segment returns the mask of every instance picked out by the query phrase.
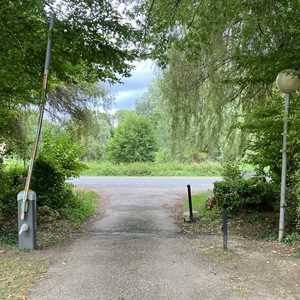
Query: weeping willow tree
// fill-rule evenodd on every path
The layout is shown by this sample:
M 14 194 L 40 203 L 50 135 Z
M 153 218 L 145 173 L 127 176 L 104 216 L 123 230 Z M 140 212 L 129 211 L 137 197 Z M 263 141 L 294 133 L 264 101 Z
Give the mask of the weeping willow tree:
M 193 1 L 187 0 L 146 0 L 140 2 L 139 9 L 146 14 L 144 25 L 147 36 L 149 54 L 166 68 L 162 85 L 162 89 L 172 121 L 173 140 L 179 140 L 181 144 L 192 143 L 198 149 L 207 150 L 215 156 L 233 156 L 239 153 L 245 137 L 238 129 L 233 130 L 235 124 L 239 122 L 258 105 L 262 104 L 270 96 L 275 78 L 279 71 L 289 68 L 299 69 L 300 53 L 300 2 L 295 0 L 275 0 L 253 1 L 231 0 L 224 1 L 200 0 Z
M 169 51 L 169 64 L 160 83 L 162 98 L 166 112 L 170 117 L 171 122 L 170 127 L 172 135 L 172 153 L 180 157 L 191 156 L 196 160 L 207 157 L 214 159 L 227 159 L 241 155 L 242 151 L 243 137 L 242 132 L 235 126 L 241 116 L 242 110 L 239 104 L 239 99 L 225 103 L 226 91 L 220 88 L 217 82 L 207 79 L 202 79 L 203 71 L 197 62 L 191 62 L 187 60 L 185 53 L 177 50 Z
M 187 0 L 149 0 L 142 2 L 141 9 L 146 11 L 145 27 L 148 31 L 148 39 L 151 44 L 149 48 L 151 55 L 163 64 L 167 64 L 169 58 L 167 49 L 175 48 L 184 50 L 189 60 L 198 62 L 203 72 L 203 78 L 213 78 L 217 73 L 225 86 L 227 83 L 231 87 L 233 83 L 237 86 L 229 96 L 235 97 L 242 94 L 246 98 L 252 98 L 269 88 L 277 74 L 281 69 L 292 68 L 300 69 L 299 61 L 300 31 L 299 25 L 300 17 L 300 3 L 296 0 L 275 0 L 253 1 L 231 0 L 224 1 L 200 0 L 193 1 Z

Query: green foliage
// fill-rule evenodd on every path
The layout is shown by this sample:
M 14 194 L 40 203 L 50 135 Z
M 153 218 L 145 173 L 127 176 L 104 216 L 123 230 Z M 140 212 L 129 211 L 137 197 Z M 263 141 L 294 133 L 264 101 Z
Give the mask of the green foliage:
M 71 135 L 64 131 L 57 129 L 55 127 L 47 131 L 46 131 L 43 137 L 43 142 L 41 150 L 39 156 L 40 160 L 47 161 L 50 165 L 54 166 L 59 173 L 63 176 L 65 180 L 74 177 L 79 176 L 80 172 L 84 167 L 84 164 L 80 160 L 83 150 L 81 146 Z
M 282 147 L 283 116 L 284 105 L 282 96 L 275 92 L 265 102 L 257 106 L 252 112 L 248 114 L 241 128 L 249 135 L 247 156 L 249 161 L 256 166 L 258 174 L 270 177 L 279 190 L 281 175 L 282 153 L 281 151 Z M 300 152 L 300 141 L 299 137 L 300 121 L 300 99 L 298 94 L 291 96 L 290 114 L 289 115 L 288 147 L 287 184 L 287 223 L 294 229 L 300 225 L 299 204 L 300 195 L 298 190 L 299 184 Z
M 156 147 L 156 143 L 154 134 L 149 121 L 145 118 L 132 113 L 125 116 L 116 129 L 114 134 L 108 145 L 108 150 L 109 156 L 111 160 L 118 163 L 123 162 L 132 162 L 153 161 L 155 156 Z
M 148 91 L 136 102 L 135 109 L 136 113 L 147 118 L 151 123 L 156 139 L 159 150 L 159 152 L 156 156 L 156 159 L 171 160 L 175 158 L 171 152 L 171 146 L 174 141 L 171 140 L 170 116 L 167 109 L 166 103 L 162 97 L 161 88 L 161 79 L 157 79 L 152 81 L 148 88 Z
M 169 64 L 167 69 L 163 71 L 161 79 L 154 81 L 145 97 L 137 103 L 136 109 L 138 113 L 148 116 L 155 125 L 157 129 L 158 142 L 161 147 L 169 150 L 173 158 L 181 161 L 194 162 L 199 162 L 204 154 L 210 159 L 234 159 L 243 155 L 243 148 L 244 136 L 242 132 L 236 125 L 237 120 L 242 111 L 238 101 L 232 101 L 227 103 L 225 92 L 214 93 L 214 85 L 209 82 L 201 85 L 201 68 L 198 63 L 191 62 L 186 58 L 185 54 L 178 51 L 172 50 L 169 54 Z
M 84 148 L 84 152 L 82 156 L 82 160 L 97 160 L 104 159 L 106 154 L 106 146 L 108 141 L 111 136 L 112 132 L 112 121 L 108 113 L 97 113 L 91 110 L 85 110 L 85 120 L 81 121 L 77 119 L 73 119 L 67 122 L 66 127 L 68 133 L 77 138 L 79 142 L 82 146 Z
M 224 162 L 223 167 L 222 176 L 225 182 L 226 181 L 236 181 L 241 179 L 242 178 L 241 173 L 241 171 L 238 163 L 233 161 L 229 161 L 225 163 Z
M 37 194 L 39 199 L 38 203 L 41 207 L 45 205 L 55 209 L 60 209 L 64 207 L 74 200 L 72 190 L 70 185 L 65 183 L 66 180 L 79 175 L 84 167 L 84 165 L 79 161 L 82 150 L 79 144 L 77 143 L 65 132 L 57 130 L 45 132 L 42 149 L 34 166 L 32 182 L 32 188 Z
M 99 197 L 96 193 L 89 191 L 90 192 L 82 191 L 75 191 L 73 195 L 72 201 L 69 201 L 65 207 L 61 209 L 61 213 L 63 217 L 70 221 L 74 227 L 78 228 L 84 221 L 94 213 L 95 213 L 97 205 L 98 205 Z
M 38 199 L 38 205 L 43 206 L 48 206 L 54 209 L 59 209 L 65 206 L 71 199 L 73 195 L 69 186 L 65 184 L 65 177 L 58 168 L 50 162 L 44 160 L 40 158 L 36 160 L 33 173 L 32 182 L 31 186 L 33 190 L 37 193 Z
M 278 192 L 272 183 L 265 182 L 259 178 L 255 178 L 245 179 L 239 178 L 241 179 L 223 181 L 215 183 L 213 192 L 218 204 L 218 206 L 226 208 L 230 211 L 234 213 L 240 212 L 244 210 L 273 210 L 278 202 Z
M 11 218 L 15 216 L 17 211 L 17 193 L 23 189 L 25 181 L 25 169 L 19 166 L 14 166 L 7 169 L 0 169 L 0 223 L 6 219 Z
M 299 13 L 300 3 L 296 0 L 287 1 L 283 0 L 275 1 L 251 1 L 229 0 L 225 3 L 221 1 L 206 0 L 202 1 L 191 1 L 187 0 L 177 1 L 164 0 L 158 1 L 144 0 L 141 11 L 146 11 L 147 15 L 145 22 L 149 31 L 149 39 L 152 43 L 152 55 L 160 60 L 163 65 L 168 62 L 167 50 L 172 47 L 186 53 L 189 60 L 197 62 L 201 71 L 200 75 L 197 79 L 201 85 L 208 78 L 227 87 L 227 99 L 239 97 L 246 99 L 259 97 L 270 88 L 279 71 L 289 68 L 299 68 L 296 63 L 299 59 Z
M 300 242 L 300 234 L 295 232 L 288 234 L 284 237 L 284 241 L 285 243 L 293 246 L 294 245 Z
M 296 228 L 299 233 L 300 231 L 300 169 L 296 172 L 295 179 L 295 190 L 296 206 L 295 210 L 296 216 Z
M 189 224 L 185 223 L 187 230 L 185 231 L 199 234 L 203 233 L 207 234 L 208 233 L 218 234 L 220 231 L 220 223 L 221 219 L 219 210 L 215 207 L 209 210 L 207 204 L 208 198 L 212 196 L 212 191 L 207 192 L 203 192 L 195 194 L 192 197 L 193 206 L 193 210 L 197 211 L 199 217 L 197 221 Z M 188 199 L 185 198 L 184 207 L 187 211 L 188 208 Z
M 86 1 L 64 0 L 60 2 L 60 6 L 52 7 L 57 16 L 54 29 L 50 84 L 51 88 L 59 81 L 67 82 L 92 81 L 117 78 L 117 74 L 128 75 L 130 68 L 128 63 L 136 58 L 138 52 L 131 46 L 139 41 L 141 37 L 137 29 L 129 22 L 124 22 L 120 12 L 116 8 L 118 4 L 113 5 L 110 1 L 104 1 L 99 7 L 99 0 Z M 25 2 L 18 0 L 3 2 L 0 9 L 1 21 L 1 26 L 8 29 L 2 31 L 0 35 L 2 43 L 0 61 L 2 66 L 0 76 L 0 99 L 5 102 L 32 101 L 32 91 L 38 92 L 41 84 L 40 76 L 42 71 L 42 64 L 44 60 L 48 29 L 46 10 L 49 10 L 52 1 L 33 0 Z M 130 19 L 135 19 L 135 14 L 129 15 L 128 9 L 124 14 Z M 106 19 L 109 14 L 110 18 Z
M 82 175 L 93 176 L 220 176 L 222 169 L 220 163 L 216 162 L 208 161 L 197 164 L 188 164 L 173 162 L 147 162 L 125 163 L 115 164 L 111 162 L 105 161 L 92 161 L 87 163 L 88 168 L 82 172 Z
M 40 103 L 40 93 L 42 85 L 42 74 L 47 42 L 49 11 L 54 11 L 56 15 L 52 39 L 52 55 L 49 75 L 48 96 L 48 111 L 57 110 L 78 116 L 83 102 L 92 98 L 87 96 L 87 90 L 95 94 L 88 86 L 106 80 L 113 82 L 119 81 L 122 76 L 128 77 L 131 70 L 131 64 L 140 54 L 139 43 L 142 39 L 141 32 L 137 26 L 133 24 L 137 16 L 128 6 L 122 6 L 123 1 L 117 1 L 79 0 L 46 1 L 42 0 L 16 0 L 1 2 L 0 13 L 0 20 L 1 28 L 6 28 L 0 32 L 1 47 L 0 58 L 0 144 L 4 140 L 9 149 L 21 150 L 23 158 L 27 156 L 27 146 L 19 142 L 24 140 L 23 130 L 20 120 L 24 105 L 35 105 Z

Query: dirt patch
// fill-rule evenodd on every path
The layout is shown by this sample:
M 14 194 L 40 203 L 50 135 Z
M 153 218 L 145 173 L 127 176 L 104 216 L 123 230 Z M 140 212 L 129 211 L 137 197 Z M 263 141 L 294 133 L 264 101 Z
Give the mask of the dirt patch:
M 279 251 L 274 249 L 274 243 L 259 241 L 251 241 L 244 238 L 234 237 L 230 239 L 228 252 L 221 249 L 222 237 L 213 236 L 208 239 L 199 237 L 199 239 L 193 242 L 198 255 L 205 256 L 209 262 L 214 265 L 214 271 L 218 276 L 218 272 L 226 274 L 226 280 L 236 295 L 242 299 L 257 297 L 256 299 L 270 299 L 270 290 L 274 295 L 274 299 L 300 299 L 300 259 L 291 256 L 287 253 L 283 254 L 285 246 Z
M 29 287 L 48 270 L 49 259 L 45 257 L 33 255 L 29 251 L 28 253 L 15 250 L 2 250 L 2 254 L 0 254 L 0 263 L 1 267 L 0 278 L 0 299 L 15 299 L 17 300 L 22 299 L 22 300 L 26 299 L 25 295 Z

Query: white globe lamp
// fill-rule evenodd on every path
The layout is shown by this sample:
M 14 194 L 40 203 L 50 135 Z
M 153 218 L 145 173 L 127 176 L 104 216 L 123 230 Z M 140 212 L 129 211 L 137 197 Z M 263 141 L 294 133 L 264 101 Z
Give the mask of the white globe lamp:
M 292 69 L 288 69 L 283 71 L 278 74 L 276 79 L 276 83 L 281 92 L 288 94 L 292 93 L 299 89 L 300 89 L 300 84 L 299 73 Z

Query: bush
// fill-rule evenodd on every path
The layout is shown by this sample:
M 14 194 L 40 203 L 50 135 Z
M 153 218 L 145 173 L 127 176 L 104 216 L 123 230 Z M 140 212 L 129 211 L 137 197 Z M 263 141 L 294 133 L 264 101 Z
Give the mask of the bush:
M 6 169 L 0 169 L 0 183 L 1 181 L 0 188 L 0 222 L 4 219 L 11 218 L 12 216 L 16 216 L 17 208 L 17 194 L 24 188 L 25 180 L 25 172 L 24 168 L 16 166 Z
M 51 132 L 49 131 L 45 133 L 43 145 L 39 156 L 34 165 L 32 181 L 32 188 L 37 194 L 39 206 L 47 206 L 53 209 L 60 209 L 67 206 L 71 202 L 73 201 L 73 196 L 71 186 L 65 182 L 68 179 L 79 175 L 84 166 L 79 159 L 82 153 L 82 148 L 74 141 L 70 135 L 62 131 L 58 132 Z
M 299 233 L 300 231 L 300 171 L 299 169 L 296 173 L 295 180 L 295 203 L 296 225 L 296 229 Z
M 232 181 L 239 180 L 242 178 L 241 173 L 241 171 L 237 162 L 232 161 L 228 161 L 223 164 L 222 176 L 225 181 Z
M 153 161 L 155 157 L 156 145 L 155 137 L 149 121 L 145 118 L 132 113 L 127 115 L 122 119 L 113 136 L 109 142 L 108 147 L 108 155 L 110 159 L 114 162 L 118 163 L 125 162 L 136 162 Z
M 72 192 L 69 186 L 65 182 L 65 177 L 63 173 L 54 165 L 51 162 L 43 160 L 44 159 L 40 158 L 35 161 L 31 187 L 36 192 L 38 200 L 37 202 L 38 206 L 47 206 L 54 209 L 59 209 L 66 206 L 66 204 L 72 197 Z
M 68 206 L 73 200 L 74 196 L 70 184 L 65 183 L 67 179 L 74 176 L 78 176 L 84 165 L 80 162 L 79 158 L 82 152 L 80 146 L 72 140 L 72 138 L 63 131 L 47 131 L 45 135 L 41 151 L 39 156 L 34 165 L 33 174 L 31 185 L 31 189 L 35 191 L 38 199 L 37 206 L 46 206 L 56 210 Z M 24 189 L 25 183 L 26 171 L 24 167 L 19 164 L 13 164 L 0 168 L 0 221 L 9 220 L 12 216 L 16 217 L 17 213 L 17 193 Z
M 275 187 L 274 184 L 263 181 L 261 178 L 257 178 L 243 179 L 241 178 L 237 180 L 227 180 L 220 182 L 214 183 L 214 196 L 216 199 L 219 207 L 227 208 L 230 211 L 234 213 L 240 212 L 242 210 L 274 210 L 274 204 L 278 202 L 278 192 Z
M 83 153 L 83 149 L 81 146 L 71 135 L 64 131 L 48 130 L 44 135 L 42 148 L 39 155 L 39 159 L 45 162 L 54 167 L 57 172 L 66 179 L 79 176 L 81 171 L 85 168 L 85 165 L 79 160 Z M 44 176 L 44 178 L 47 178 L 47 172 Z

